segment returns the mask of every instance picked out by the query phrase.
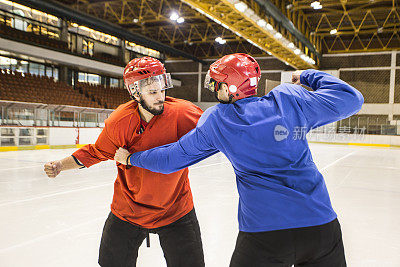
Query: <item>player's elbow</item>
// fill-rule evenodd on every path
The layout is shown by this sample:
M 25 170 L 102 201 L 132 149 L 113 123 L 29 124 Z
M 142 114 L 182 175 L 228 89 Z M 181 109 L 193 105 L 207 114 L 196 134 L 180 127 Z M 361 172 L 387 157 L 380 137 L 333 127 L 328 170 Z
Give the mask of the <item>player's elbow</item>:
M 179 170 L 180 169 L 173 169 L 169 167 L 162 167 L 160 168 L 161 167 L 157 168 L 158 169 L 153 171 L 156 172 L 163 174 L 170 174 L 175 172 Z
M 341 118 L 346 118 L 355 114 L 359 112 L 364 102 L 364 98 L 360 91 L 352 87 L 351 88 L 350 95 L 351 96 L 346 99 L 344 99 L 343 104 L 341 109 L 340 107 L 341 113 Z
M 350 108 L 352 113 L 354 114 L 360 111 L 362 106 L 364 102 L 364 98 L 360 91 L 356 90 L 358 89 L 353 88 L 353 92 L 352 101 L 348 101 L 352 103 Z
M 170 170 L 164 169 L 166 170 L 160 170 L 159 173 L 164 174 L 170 174 L 175 172 L 177 170 Z

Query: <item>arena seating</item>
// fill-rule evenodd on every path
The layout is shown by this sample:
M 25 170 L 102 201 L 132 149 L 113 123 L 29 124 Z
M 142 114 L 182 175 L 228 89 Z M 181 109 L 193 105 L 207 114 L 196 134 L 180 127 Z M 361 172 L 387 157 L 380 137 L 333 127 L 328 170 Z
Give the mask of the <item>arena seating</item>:
M 56 81 L 52 78 L 11 71 L 2 69 L 0 72 L 0 99 L 5 100 L 27 102 L 49 104 L 67 105 L 100 108 L 114 109 L 121 104 L 130 100 L 128 92 L 123 88 L 103 87 L 105 86 L 77 82 L 74 87 L 62 82 Z
M 75 88 L 77 90 L 89 97 L 93 101 L 97 102 L 100 105 L 105 108 L 109 108 L 114 109 L 121 104 L 126 102 L 130 100 L 128 92 L 123 88 L 114 88 L 109 86 L 105 87 L 101 85 L 97 85 L 85 83 L 76 83 Z
M 75 90 L 69 85 L 63 82 L 54 81 L 54 79 L 44 76 L 40 76 L 6 70 L 2 69 L 0 72 L 0 99 L 5 100 L 37 103 L 50 104 L 67 105 L 100 108 L 104 107 Z

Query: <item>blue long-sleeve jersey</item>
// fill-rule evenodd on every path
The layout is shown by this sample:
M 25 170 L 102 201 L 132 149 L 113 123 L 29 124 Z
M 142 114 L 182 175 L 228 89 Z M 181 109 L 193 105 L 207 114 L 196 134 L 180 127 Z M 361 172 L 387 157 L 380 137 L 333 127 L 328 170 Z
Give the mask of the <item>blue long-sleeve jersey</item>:
M 245 98 L 230 104 L 219 104 L 207 110 L 200 119 L 196 128 L 174 143 L 133 154 L 130 160 L 132 165 L 163 173 L 171 173 L 198 162 L 220 151 L 225 154 L 234 168 L 239 196 L 238 218 L 240 231 L 258 232 L 320 225 L 331 221 L 336 218 L 323 177 L 314 163 L 305 135 L 311 129 L 351 116 L 360 110 L 363 103 L 363 97 L 360 92 L 348 84 L 324 72 L 313 70 L 305 70 L 300 77 L 301 83 L 312 88 L 315 91 L 309 91 L 299 85 L 283 84 L 278 86 L 265 96 Z

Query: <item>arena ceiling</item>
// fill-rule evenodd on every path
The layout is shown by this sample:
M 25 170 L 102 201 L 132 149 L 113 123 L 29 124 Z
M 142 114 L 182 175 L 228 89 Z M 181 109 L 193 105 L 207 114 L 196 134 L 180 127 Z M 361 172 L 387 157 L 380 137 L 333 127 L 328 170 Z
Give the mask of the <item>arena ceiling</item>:
M 80 11 L 122 26 L 127 30 L 144 35 L 149 38 L 194 55 L 199 58 L 213 58 L 236 52 L 243 52 L 258 56 L 270 54 L 296 68 L 314 67 L 319 65 L 320 55 L 324 53 L 341 53 L 379 51 L 400 49 L 400 37 L 399 33 L 400 23 L 400 0 L 327 0 L 323 1 L 305 0 L 280 1 L 276 0 L 248 0 L 244 1 L 232 0 L 117 0 L 110 1 L 96 0 L 56 0 Z M 185 21 L 180 23 L 170 18 L 174 12 Z M 239 2 L 245 3 L 245 9 L 238 7 Z M 217 43 L 216 37 L 222 38 Z

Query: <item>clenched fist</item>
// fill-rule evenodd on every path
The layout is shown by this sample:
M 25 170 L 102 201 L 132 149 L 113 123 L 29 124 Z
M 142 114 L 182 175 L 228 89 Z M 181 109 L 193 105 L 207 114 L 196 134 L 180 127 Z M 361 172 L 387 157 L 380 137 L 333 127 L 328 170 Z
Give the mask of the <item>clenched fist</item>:
M 125 165 L 127 164 L 127 160 L 130 155 L 131 155 L 128 150 L 125 149 L 121 147 L 116 151 L 114 158 L 114 160 L 120 163 Z M 129 163 L 128 164 L 129 166 Z
M 295 84 L 299 85 L 301 84 L 300 81 L 300 76 L 303 71 L 304 70 L 296 70 L 298 71 L 294 71 L 292 74 L 292 83 Z
M 44 170 L 49 178 L 54 178 L 61 172 L 62 168 L 62 164 L 60 160 L 56 160 L 58 161 L 53 161 L 49 162 L 44 165 Z

